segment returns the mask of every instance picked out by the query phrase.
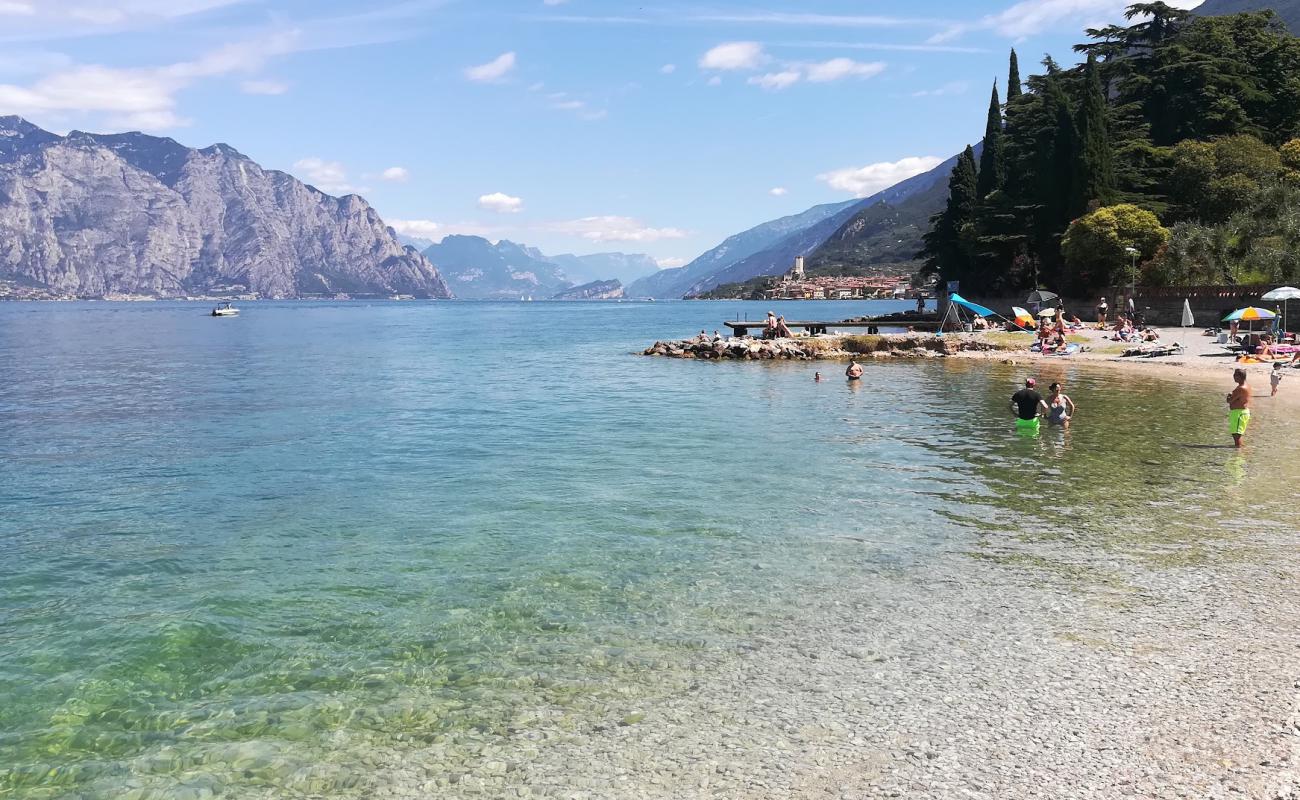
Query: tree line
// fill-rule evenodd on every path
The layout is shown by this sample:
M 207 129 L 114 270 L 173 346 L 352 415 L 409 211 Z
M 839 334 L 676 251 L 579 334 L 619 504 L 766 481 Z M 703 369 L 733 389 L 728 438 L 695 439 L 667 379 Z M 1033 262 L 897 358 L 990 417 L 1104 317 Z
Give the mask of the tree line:
M 1022 83 L 1016 51 L 1011 52 L 1004 104 L 994 83 L 982 148 L 967 147 L 950 176 L 948 201 L 924 237 L 922 277 L 959 282 L 971 293 L 1000 293 L 1041 286 L 1079 294 L 1119 284 L 1255 283 L 1300 278 L 1300 139 L 1300 44 L 1270 11 L 1219 17 L 1193 17 L 1189 12 L 1156 2 L 1132 4 L 1124 14 L 1128 24 L 1086 30 L 1088 41 L 1074 46 L 1086 59 L 1068 70 L 1045 56 L 1042 71 Z

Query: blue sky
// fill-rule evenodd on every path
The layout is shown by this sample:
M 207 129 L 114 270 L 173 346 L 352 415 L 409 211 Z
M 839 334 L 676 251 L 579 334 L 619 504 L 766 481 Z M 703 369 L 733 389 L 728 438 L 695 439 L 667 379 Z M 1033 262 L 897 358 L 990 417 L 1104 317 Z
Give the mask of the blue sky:
M 1046 52 L 1067 62 L 1084 26 L 1120 21 L 1124 0 L 1003 0 L 997 3 L 948 0 L 772 0 L 762 3 L 574 0 L 0 0 L 0 114 L 16 113 L 53 130 L 146 130 L 195 146 L 226 141 L 267 167 L 283 169 L 331 193 L 360 192 L 401 232 L 437 239 L 449 233 L 473 233 L 538 245 L 548 252 L 645 251 L 671 266 L 688 260 L 727 236 L 765 220 L 873 192 L 939 162 L 981 136 L 991 82 L 1004 83 L 1008 48 L 1016 46 L 1026 76 Z

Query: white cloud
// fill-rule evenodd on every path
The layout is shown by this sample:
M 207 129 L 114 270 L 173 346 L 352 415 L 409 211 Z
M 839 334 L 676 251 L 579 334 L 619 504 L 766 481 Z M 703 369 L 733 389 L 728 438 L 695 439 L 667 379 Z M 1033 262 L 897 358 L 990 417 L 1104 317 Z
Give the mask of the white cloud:
M 768 193 L 772 196 L 776 197 L 780 197 L 788 194 L 788 189 L 784 187 L 775 187 L 770 189 Z
M 293 168 L 307 183 L 326 193 L 337 195 L 365 192 L 367 189 L 354 186 L 349 183 L 348 175 L 344 165 L 335 161 L 327 161 L 317 157 L 306 157 L 294 163 Z
M 933 169 L 943 162 L 943 159 L 929 156 L 904 158 L 896 162 L 881 162 L 861 167 L 840 169 L 819 175 L 818 179 L 835 189 L 851 193 L 859 197 L 867 197 L 892 186 L 906 179 Z
M 912 93 L 912 97 L 923 97 L 946 96 L 950 95 L 963 94 L 969 90 L 969 83 L 965 81 L 956 81 L 944 85 L 936 89 L 916 91 Z
M 778 91 L 789 87 L 803 80 L 815 83 L 831 82 L 853 77 L 863 79 L 874 77 L 887 69 L 884 62 L 862 62 L 840 57 L 823 62 L 793 63 L 786 64 L 781 71 L 750 77 L 747 82 L 770 91 Z
M 886 64 L 882 62 L 876 62 L 864 63 L 841 57 L 818 63 L 809 64 L 805 66 L 807 80 L 811 82 L 831 82 L 851 77 L 862 78 L 869 78 L 879 74 L 886 68 Z
M 608 116 L 608 111 L 591 109 L 586 101 L 573 98 L 566 92 L 554 92 L 547 96 L 551 103 L 551 109 L 574 112 L 582 119 L 592 121 L 602 119 Z
M 426 219 L 388 219 L 386 223 L 398 233 L 410 237 L 440 241 L 445 237 L 451 235 L 496 236 L 504 233 L 503 229 L 471 222 L 459 223 L 441 223 Z
M 669 63 L 660 67 L 659 72 L 662 74 L 667 75 L 671 74 L 675 72 L 677 68 L 675 64 Z
M 463 72 L 469 80 L 477 82 L 493 82 L 500 81 L 516 67 L 516 53 L 512 51 L 504 53 L 487 63 L 467 68 Z
M 7 15 L 26 15 L 30 16 L 35 14 L 35 7 L 29 2 L 18 2 L 18 0 L 0 0 L 0 14 Z
M 768 91 L 778 91 L 789 87 L 800 81 L 802 74 L 795 70 L 785 70 L 780 72 L 770 73 L 752 77 L 747 80 L 749 84 L 758 86 Z
M 575 236 L 591 241 L 600 242 L 653 242 L 666 239 L 677 239 L 684 238 L 688 235 L 686 231 L 675 228 L 653 228 L 634 218 L 610 215 L 587 217 L 575 220 L 554 223 L 544 226 L 545 231 Z
M 431 220 L 417 219 L 413 220 L 389 219 L 388 223 L 397 233 L 408 236 L 435 240 L 445 235 L 444 226 Z
M 403 167 L 397 166 L 386 168 L 380 175 L 382 180 L 394 182 L 406 182 L 409 178 L 409 170 Z
M 289 88 L 288 84 L 279 81 L 269 80 L 249 80 L 241 83 L 241 89 L 245 94 L 260 95 L 280 95 L 286 93 Z
M 768 59 L 761 45 L 756 42 L 741 41 L 720 44 L 707 51 L 700 59 L 699 66 L 704 69 L 725 71 L 736 70 L 752 70 L 758 68 Z
M 750 14 L 706 14 L 693 17 L 697 21 L 751 24 L 773 24 L 791 26 L 827 26 L 839 28 L 850 27 L 887 27 L 922 26 L 942 24 L 942 20 L 872 15 L 836 15 L 801 13 L 759 12 Z
M 713 76 L 707 81 L 707 85 L 711 87 L 715 87 L 721 85 L 723 81 L 720 76 Z
M 568 0 L 543 0 L 543 4 L 547 6 L 557 6 L 562 5 L 568 2 Z
M 500 213 L 517 213 L 523 209 L 523 199 L 499 192 L 479 196 L 478 202 L 479 208 Z
M 232 44 L 203 54 L 196 60 L 149 68 L 116 68 L 99 65 L 72 65 L 55 71 L 28 85 L 0 84 L 0 107 L 11 113 L 30 115 L 57 114 L 61 112 L 105 112 L 113 115 L 109 119 L 114 124 L 156 131 L 188 123 L 175 112 L 176 95 L 198 80 L 238 73 L 251 73 L 261 68 L 269 58 L 294 51 L 298 33 L 286 32 L 257 40 Z
M 662 269 L 674 268 L 683 266 L 687 263 L 687 259 L 680 257 L 666 257 L 662 258 L 656 259 L 656 265 Z

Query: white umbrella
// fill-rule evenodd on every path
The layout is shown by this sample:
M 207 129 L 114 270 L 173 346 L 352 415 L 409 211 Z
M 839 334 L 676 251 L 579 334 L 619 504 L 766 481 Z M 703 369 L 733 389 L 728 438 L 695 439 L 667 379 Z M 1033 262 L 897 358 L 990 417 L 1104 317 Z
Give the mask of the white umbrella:
M 1277 289 L 1273 290 L 1262 296 L 1261 300 L 1273 302 L 1281 300 L 1284 304 L 1283 323 L 1283 333 L 1286 329 L 1286 314 L 1288 301 L 1291 299 L 1300 299 L 1300 290 L 1294 287 L 1284 286 Z
M 1056 313 L 1056 308 L 1046 308 L 1041 310 L 1038 314 L 1039 317 L 1048 318 L 1055 317 Z
M 1195 324 L 1195 319 L 1191 310 L 1189 299 L 1185 299 L 1183 306 L 1181 324 L 1183 328 L 1194 326 Z

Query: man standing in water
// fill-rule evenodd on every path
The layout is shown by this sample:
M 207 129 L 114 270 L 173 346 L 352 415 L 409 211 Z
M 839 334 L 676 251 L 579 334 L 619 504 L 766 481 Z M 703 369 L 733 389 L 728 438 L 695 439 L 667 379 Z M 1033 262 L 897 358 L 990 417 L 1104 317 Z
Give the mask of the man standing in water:
M 850 364 L 845 373 L 848 380 L 851 381 L 856 381 L 861 379 L 864 372 L 863 367 L 854 360 L 851 360 Z
M 1049 411 L 1042 397 L 1035 389 L 1036 381 L 1032 377 L 1025 380 L 1025 387 L 1014 394 L 1011 399 L 1011 409 L 1017 415 L 1016 430 L 1031 433 L 1038 433 L 1040 426 L 1040 416 Z
M 1227 396 L 1230 416 L 1230 431 L 1236 448 L 1243 447 L 1243 438 L 1248 426 L 1250 419 L 1251 390 L 1247 384 L 1247 374 L 1246 370 L 1239 368 L 1234 371 L 1233 378 L 1237 385 Z

